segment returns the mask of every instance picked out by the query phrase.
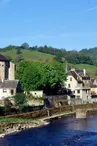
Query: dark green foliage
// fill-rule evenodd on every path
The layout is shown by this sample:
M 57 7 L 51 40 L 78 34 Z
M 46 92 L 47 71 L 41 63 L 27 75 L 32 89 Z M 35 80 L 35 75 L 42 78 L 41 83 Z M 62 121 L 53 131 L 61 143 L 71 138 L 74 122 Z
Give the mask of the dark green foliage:
M 13 97 L 15 101 L 16 105 L 17 106 L 26 105 L 26 98 L 25 94 L 18 94 L 20 93 L 17 94 Z
M 69 63 L 76 64 L 88 64 L 93 65 L 94 63 L 92 59 L 91 57 L 90 59 L 90 57 L 83 54 L 76 53 L 72 52 L 74 53 L 70 52 L 69 52 L 66 57 L 66 59 Z
M 63 63 L 62 59 L 63 55 L 59 53 L 55 56 L 54 60 L 59 62 L 62 63 Z

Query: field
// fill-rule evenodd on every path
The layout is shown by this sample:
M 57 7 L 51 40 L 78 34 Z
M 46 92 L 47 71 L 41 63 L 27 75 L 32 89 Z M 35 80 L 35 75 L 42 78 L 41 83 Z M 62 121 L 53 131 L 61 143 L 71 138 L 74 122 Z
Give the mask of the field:
M 21 52 L 22 52 L 22 56 L 24 60 L 33 61 L 52 61 L 54 57 L 53 55 L 48 54 L 35 51 L 27 50 L 22 49 Z M 10 50 L 8 50 L 4 52 L 1 51 L 0 54 L 11 57 L 13 61 L 16 57 L 18 55 L 16 54 L 16 50 L 14 49 Z

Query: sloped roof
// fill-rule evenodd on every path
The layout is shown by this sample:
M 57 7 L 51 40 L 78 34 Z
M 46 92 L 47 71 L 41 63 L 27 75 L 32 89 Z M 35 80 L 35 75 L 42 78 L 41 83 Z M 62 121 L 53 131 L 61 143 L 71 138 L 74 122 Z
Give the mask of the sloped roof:
M 90 78 L 87 72 L 86 73 L 85 77 L 84 74 L 83 70 L 75 70 L 76 73 L 80 76 L 85 79 L 86 78 Z
M 8 61 L 8 59 L 2 55 L 0 53 L 0 61 Z
M 75 79 L 76 81 L 77 79 L 78 83 L 83 83 L 78 77 L 78 76 L 75 71 L 69 71 L 69 75 L 72 75 Z
M 17 88 L 19 81 L 17 80 L 5 80 L 2 82 L 0 82 L 0 88 L 8 88 L 6 89 L 11 88 Z

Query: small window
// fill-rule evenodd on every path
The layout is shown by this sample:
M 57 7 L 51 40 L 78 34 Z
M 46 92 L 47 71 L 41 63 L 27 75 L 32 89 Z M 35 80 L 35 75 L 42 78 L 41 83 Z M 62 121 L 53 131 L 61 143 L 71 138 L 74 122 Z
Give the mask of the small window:
M 68 84 L 68 88 L 70 88 L 70 84 Z
M 77 90 L 78 95 L 80 92 L 80 90 Z
M 14 90 L 12 88 L 10 91 L 11 95 L 14 95 Z
M 72 77 L 71 76 L 70 81 L 72 81 Z
M 7 90 L 5 89 L 3 89 L 3 93 L 7 93 Z

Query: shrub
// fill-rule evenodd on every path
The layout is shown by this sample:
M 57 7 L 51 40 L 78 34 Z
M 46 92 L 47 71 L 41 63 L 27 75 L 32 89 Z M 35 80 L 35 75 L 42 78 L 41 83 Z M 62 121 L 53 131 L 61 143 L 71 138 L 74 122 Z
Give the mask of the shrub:
M 24 94 L 19 94 L 19 93 L 14 96 L 14 97 L 16 105 L 17 106 L 21 107 L 19 106 L 23 105 L 26 105 L 27 104 L 26 99 L 26 95 Z

